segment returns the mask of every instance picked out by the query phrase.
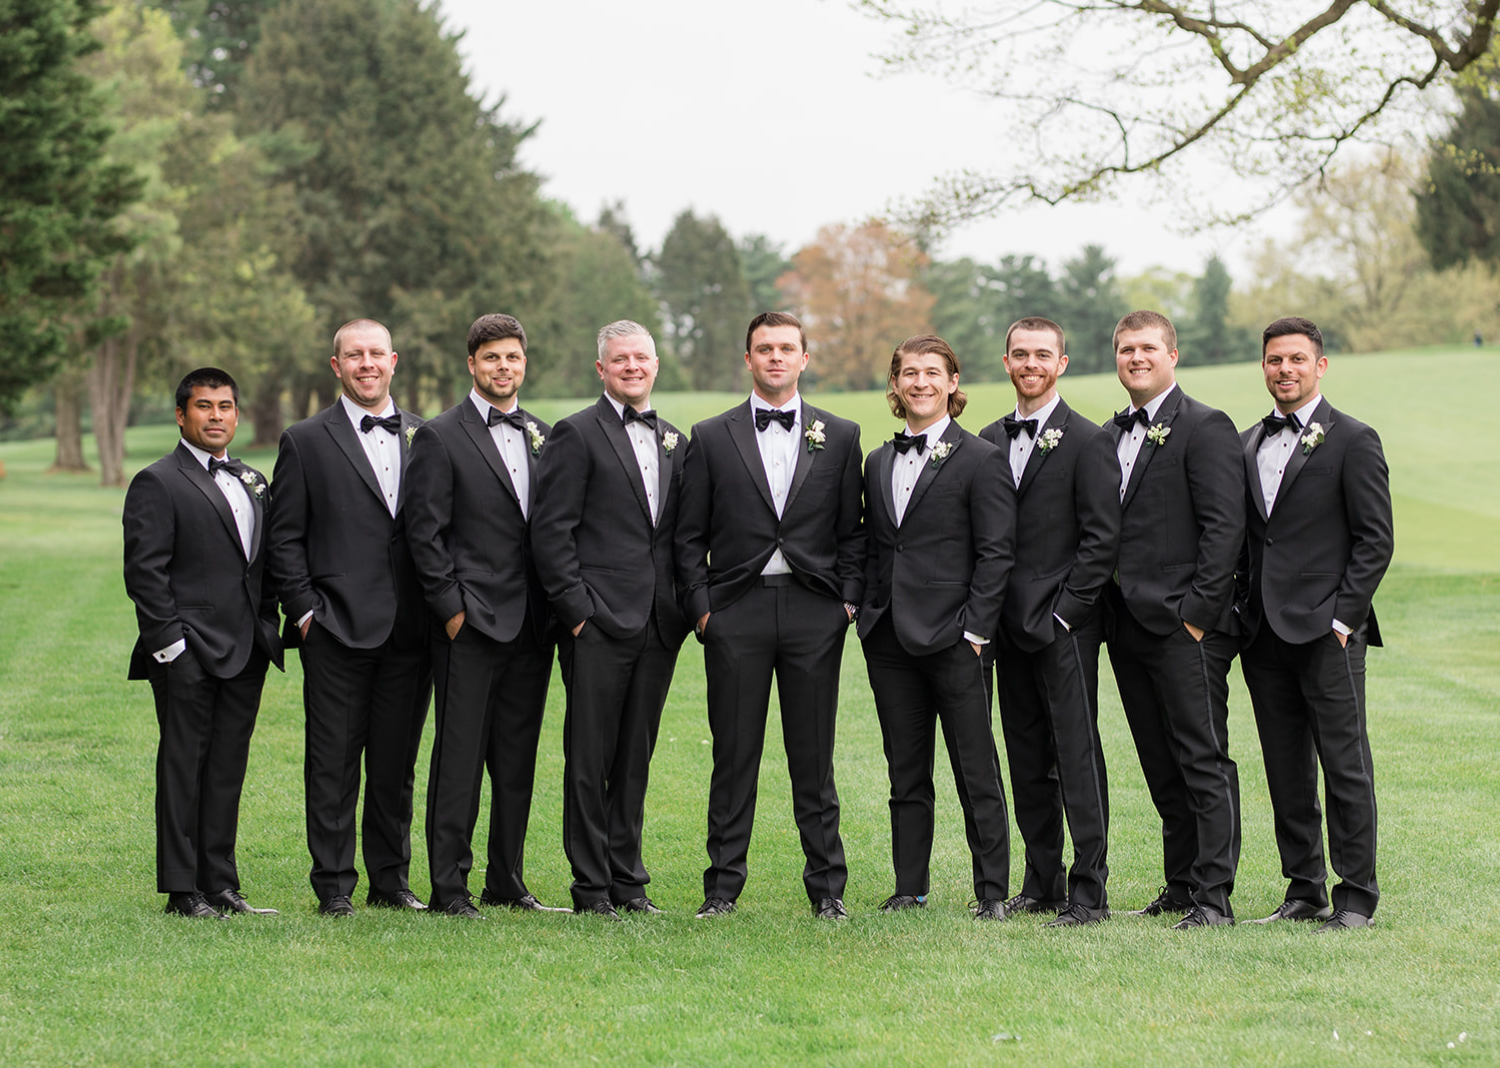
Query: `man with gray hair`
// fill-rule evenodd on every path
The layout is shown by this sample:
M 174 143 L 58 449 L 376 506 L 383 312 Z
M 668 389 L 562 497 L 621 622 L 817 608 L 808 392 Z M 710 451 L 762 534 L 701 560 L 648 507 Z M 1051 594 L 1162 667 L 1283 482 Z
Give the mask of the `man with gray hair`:
M 563 835 L 574 878 L 571 890 L 575 910 L 619 921 L 619 911 L 659 913 L 645 891 L 650 879 L 642 860 L 641 839 L 649 765 L 678 652 L 689 628 L 678 607 L 672 551 L 686 438 L 650 408 L 650 394 L 660 368 L 651 333 L 638 323 L 622 319 L 599 330 L 597 369 L 605 390 L 596 405 L 558 422 L 538 464 L 538 492 L 531 527 L 531 544 L 539 575 L 563 631 L 559 656 L 567 699 L 564 733 L 565 769 Z

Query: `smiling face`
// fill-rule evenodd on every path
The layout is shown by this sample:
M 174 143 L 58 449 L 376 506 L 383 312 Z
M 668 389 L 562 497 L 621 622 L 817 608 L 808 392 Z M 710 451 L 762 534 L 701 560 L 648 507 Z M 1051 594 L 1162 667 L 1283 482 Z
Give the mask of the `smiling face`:
M 376 413 L 383 411 L 389 401 L 390 385 L 398 357 L 394 351 L 389 334 L 384 328 L 372 323 L 367 325 L 348 328 L 339 335 L 339 353 L 331 358 L 332 368 L 341 383 L 344 394 L 356 405 Z
M 649 335 L 633 334 L 609 338 L 603 355 L 595 364 L 607 394 L 625 406 L 643 410 L 649 406 L 650 394 L 660 368 L 653 341 Z
M 516 402 L 516 395 L 525 377 L 526 357 L 521 341 L 517 338 L 508 337 L 484 342 L 467 360 L 475 390 L 491 404 L 500 410 L 509 411 Z
M 1119 331 L 1116 341 L 1116 359 L 1118 376 L 1136 407 L 1140 407 L 1169 388 L 1175 381 L 1175 367 L 1178 360 L 1177 349 L 1167 349 L 1162 331 L 1154 326 L 1140 329 Z
M 195 386 L 185 408 L 176 408 L 176 417 L 183 440 L 221 459 L 236 433 L 238 412 L 233 390 L 229 385 L 212 388 L 201 386 Z
M 1057 379 L 1066 369 L 1068 358 L 1061 350 L 1060 340 L 1053 330 L 1018 329 L 1011 331 L 1007 353 L 1003 357 L 1004 366 L 1015 388 L 1021 415 L 1026 416 L 1048 404 L 1056 394 Z
M 1320 381 L 1327 368 L 1327 358 L 1317 353 L 1315 345 L 1307 335 L 1291 334 L 1271 338 L 1266 342 L 1262 365 L 1267 387 L 1279 412 L 1284 415 L 1296 410 L 1320 394 Z
M 942 354 L 933 352 L 902 353 L 900 367 L 891 383 L 892 389 L 906 410 L 908 427 L 915 433 L 920 433 L 948 413 L 950 396 L 958 389 L 959 375 L 950 372 L 947 360 Z
M 803 347 L 801 330 L 794 326 L 761 326 L 754 331 L 745 360 L 753 379 L 756 393 L 771 405 L 780 407 L 796 393 L 798 380 L 809 361 L 809 355 Z

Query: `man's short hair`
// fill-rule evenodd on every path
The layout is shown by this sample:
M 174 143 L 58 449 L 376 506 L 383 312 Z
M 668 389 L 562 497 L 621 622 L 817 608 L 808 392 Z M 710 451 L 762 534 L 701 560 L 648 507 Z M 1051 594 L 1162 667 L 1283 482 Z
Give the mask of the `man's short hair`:
M 1065 337 L 1063 329 L 1056 323 L 1043 317 L 1029 316 L 1020 319 L 1011 324 L 1006 333 L 1005 346 L 1005 355 L 1009 356 L 1011 336 L 1018 330 L 1037 331 L 1048 330 L 1053 331 L 1057 339 L 1058 356 L 1065 354 Z
M 475 320 L 469 330 L 467 341 L 468 356 L 473 356 L 481 346 L 488 342 L 510 338 L 519 340 L 523 353 L 527 352 L 527 340 L 524 328 L 516 318 L 502 313 L 490 313 L 482 316 Z
M 750 352 L 754 333 L 761 327 L 783 327 L 787 326 L 796 327 L 799 331 L 801 348 L 803 352 L 807 352 L 807 341 L 805 329 L 797 318 L 789 313 L 769 311 L 760 313 L 751 321 L 746 334 L 746 353 Z
M 336 359 L 341 355 L 341 343 L 343 335 L 348 332 L 370 328 L 378 329 L 386 334 L 388 341 L 391 337 L 389 329 L 379 322 L 369 318 L 357 318 L 347 322 L 338 328 L 333 339 L 333 354 Z
M 656 349 L 653 336 L 647 328 L 636 322 L 626 319 L 610 323 L 600 329 L 597 336 L 598 359 L 602 362 L 605 356 L 608 342 L 618 337 L 645 336 L 651 343 L 651 351 L 654 356 Z
M 1300 317 L 1282 317 L 1267 326 L 1262 334 L 1262 355 L 1264 360 L 1266 348 L 1270 339 L 1281 336 L 1304 335 L 1311 341 L 1316 357 L 1322 357 L 1324 353 L 1323 335 L 1317 326 L 1310 320 Z
M 1118 352 L 1118 338 L 1121 332 L 1156 328 L 1160 330 L 1165 346 L 1169 351 L 1177 349 L 1177 336 L 1174 326 L 1168 317 L 1158 312 L 1149 310 L 1137 310 L 1129 313 L 1117 322 L 1112 338 L 1112 347 Z
M 214 390 L 227 386 L 231 389 L 234 401 L 237 408 L 239 404 L 239 392 L 237 384 L 231 375 L 221 369 L 212 367 L 202 367 L 189 372 L 178 384 L 175 395 L 175 408 L 185 411 L 195 389 L 199 387 Z
M 901 370 L 904 355 L 937 354 L 944 358 L 950 377 L 959 375 L 961 370 L 960 361 L 946 341 L 935 335 L 917 335 L 904 340 L 894 351 L 891 362 L 887 388 L 887 399 L 893 413 L 897 418 L 904 419 L 908 418 L 908 410 L 895 389 L 895 382 Z M 956 389 L 948 398 L 948 415 L 956 419 L 963 411 L 967 403 L 967 397 L 962 389 Z

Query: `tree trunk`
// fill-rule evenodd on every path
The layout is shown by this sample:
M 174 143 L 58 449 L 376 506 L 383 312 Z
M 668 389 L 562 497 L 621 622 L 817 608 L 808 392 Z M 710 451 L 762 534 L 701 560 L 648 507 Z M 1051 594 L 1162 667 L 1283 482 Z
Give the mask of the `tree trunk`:
M 101 474 L 101 485 L 107 487 L 124 487 L 126 483 L 123 470 L 124 448 L 123 439 L 134 385 L 140 336 L 136 326 L 132 325 L 124 334 L 107 340 L 97 349 L 93 373 L 89 377 L 89 394 Z
M 452 376 L 447 374 L 441 374 L 437 377 L 436 388 L 440 410 L 445 411 L 453 407 L 456 402 L 455 395 L 454 380 Z
M 257 388 L 251 404 L 251 416 L 255 433 L 250 446 L 258 448 L 276 447 L 285 424 L 281 404 L 282 384 L 279 377 L 272 371 L 263 377 Z
M 413 374 L 406 384 L 405 409 L 417 415 L 421 415 L 421 389 L 420 376 Z
M 54 464 L 51 470 L 58 472 L 89 472 L 83 450 L 81 422 L 83 372 L 65 369 L 54 381 L 54 391 L 56 403 L 56 451 Z
M 300 421 L 313 414 L 310 409 L 312 401 L 313 392 L 310 380 L 299 378 L 291 386 L 291 417 L 293 421 Z
M 326 375 L 318 375 L 312 382 L 311 386 L 312 392 L 317 401 L 318 410 L 322 410 L 332 404 L 338 395 L 338 391 L 333 384 L 338 380 Z

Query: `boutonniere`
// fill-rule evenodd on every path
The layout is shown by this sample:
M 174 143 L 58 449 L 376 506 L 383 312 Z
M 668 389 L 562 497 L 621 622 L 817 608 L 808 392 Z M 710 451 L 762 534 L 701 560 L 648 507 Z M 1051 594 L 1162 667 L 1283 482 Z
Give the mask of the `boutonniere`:
M 1171 428 L 1163 423 L 1158 423 L 1149 427 L 1146 433 L 1146 440 L 1156 447 L 1162 446 L 1171 432 Z
M 955 447 L 955 443 L 940 441 L 931 446 L 931 465 L 934 469 L 938 468 L 941 464 L 951 453 Z
M 662 437 L 662 441 L 664 452 L 669 456 L 679 443 L 679 435 L 674 432 L 665 432 Z
M 257 500 L 263 498 L 266 492 L 266 484 L 255 471 L 245 470 L 240 473 L 241 480 Z
M 815 420 L 804 434 L 806 440 L 808 452 L 818 451 L 824 449 L 826 440 L 825 425 L 822 420 Z
M 538 456 L 545 441 L 545 436 L 541 434 L 537 425 L 534 421 L 526 420 L 525 426 L 530 445 L 530 449 L 533 456 Z
M 1037 448 L 1044 454 L 1049 452 L 1059 444 L 1063 437 L 1064 431 L 1053 427 L 1042 432 L 1037 442 Z
M 1300 438 L 1303 449 L 1304 455 L 1309 454 L 1319 445 L 1323 443 L 1326 437 L 1324 429 L 1319 422 L 1313 422 L 1307 425 L 1307 433 Z
M 410 447 L 412 443 L 416 430 L 416 427 L 408 427 L 405 431 L 405 441 L 407 446 Z

